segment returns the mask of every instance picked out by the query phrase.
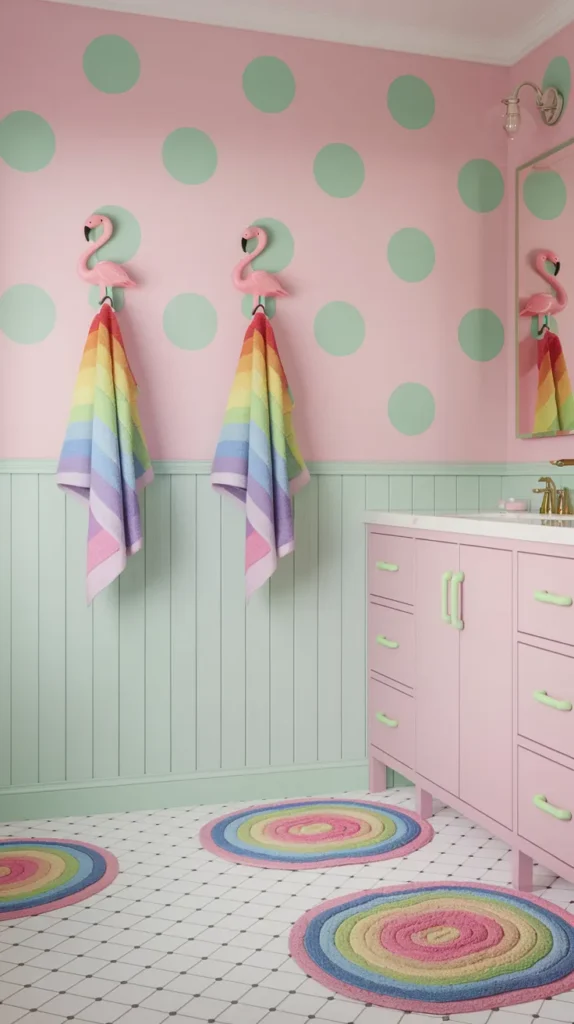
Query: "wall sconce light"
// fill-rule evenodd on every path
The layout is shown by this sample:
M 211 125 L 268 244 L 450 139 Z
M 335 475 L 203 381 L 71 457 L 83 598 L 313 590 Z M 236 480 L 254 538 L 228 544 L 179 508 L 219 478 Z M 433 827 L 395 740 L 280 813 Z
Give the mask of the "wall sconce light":
M 554 126 L 559 120 L 564 108 L 564 99 L 561 93 L 554 87 L 550 87 L 543 91 L 535 84 L 529 81 L 524 81 L 514 90 L 509 97 L 502 101 L 506 108 L 503 123 L 503 127 L 510 139 L 516 135 L 520 127 L 521 121 L 520 101 L 519 94 L 523 87 L 528 86 L 534 90 L 536 98 L 536 105 L 543 123 L 548 126 Z

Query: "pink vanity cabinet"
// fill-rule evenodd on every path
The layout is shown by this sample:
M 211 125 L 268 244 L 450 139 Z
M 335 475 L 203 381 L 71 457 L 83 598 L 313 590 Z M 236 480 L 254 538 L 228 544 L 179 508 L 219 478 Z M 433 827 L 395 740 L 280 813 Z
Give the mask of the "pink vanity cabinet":
M 398 515 L 387 515 L 394 525 L 376 521 L 368 528 L 368 582 L 369 754 L 371 791 L 383 790 L 387 765 L 414 780 L 421 814 L 431 814 L 433 794 L 508 842 L 514 852 L 514 884 L 529 889 L 532 879 L 532 859 L 574 882 L 574 546 L 525 542 L 510 536 L 483 536 L 478 518 L 471 523 L 445 516 L 445 530 L 416 527 L 419 522 L 440 523 L 440 518 L 403 517 L 411 526 L 397 527 Z M 513 534 L 507 523 L 501 529 Z

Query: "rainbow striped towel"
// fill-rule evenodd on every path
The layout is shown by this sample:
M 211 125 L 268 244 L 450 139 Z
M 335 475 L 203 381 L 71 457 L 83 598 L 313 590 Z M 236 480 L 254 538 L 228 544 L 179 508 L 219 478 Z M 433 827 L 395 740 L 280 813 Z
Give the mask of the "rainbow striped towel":
M 279 558 L 294 550 L 294 534 L 291 496 L 308 483 L 309 475 L 293 434 L 292 415 L 293 403 L 271 325 L 264 312 L 258 311 L 247 329 L 237 370 L 227 407 L 224 424 L 214 458 L 211 480 L 215 489 L 228 494 L 246 506 L 246 591 L 248 597 L 273 574 Z
M 57 472 L 57 483 L 64 490 L 77 496 L 89 506 L 87 569 L 87 595 L 88 603 L 124 570 L 128 556 L 140 550 L 143 543 L 138 494 L 154 477 L 137 409 L 137 386 L 128 363 L 117 319 L 109 304 L 105 301 L 92 321 L 74 392 L 73 406 Z
M 534 434 L 541 434 L 561 432 L 570 432 L 574 430 L 574 400 L 568 372 L 559 337 L 547 329 L 538 343 L 538 387 L 534 426 Z

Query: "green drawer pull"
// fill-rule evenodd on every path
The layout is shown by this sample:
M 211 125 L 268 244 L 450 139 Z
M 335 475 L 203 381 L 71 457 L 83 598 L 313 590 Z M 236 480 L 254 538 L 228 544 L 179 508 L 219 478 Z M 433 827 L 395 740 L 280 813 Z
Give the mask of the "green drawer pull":
M 376 563 L 376 568 L 381 571 L 393 572 L 397 572 L 399 568 L 397 564 L 385 562 L 386 561 L 380 561 Z
M 572 821 L 572 814 L 569 810 L 565 810 L 548 803 L 544 795 L 535 795 L 533 798 L 534 805 L 539 809 L 561 821 Z
M 376 638 L 376 643 L 387 648 L 391 649 L 395 649 L 399 647 L 399 643 L 395 641 L 390 640 L 383 636 L 379 635 Z
M 451 616 L 448 610 L 448 585 L 452 579 L 453 574 L 452 571 L 447 571 L 442 574 L 441 601 L 441 616 L 443 621 L 447 624 L 452 624 Z
M 533 693 L 534 699 L 540 703 L 560 711 L 570 712 L 573 708 L 572 702 L 565 700 L 560 700 L 550 697 L 545 690 L 538 690 Z
M 458 630 L 464 629 L 464 623 L 460 616 L 460 584 L 464 582 L 465 576 L 463 572 L 457 572 L 453 574 L 451 582 L 451 624 Z
M 556 595 L 548 592 L 549 591 L 536 591 L 534 595 L 536 601 L 543 603 L 566 607 L 572 606 L 573 602 L 573 597 Z
M 397 720 L 389 718 L 381 712 L 377 712 L 376 717 L 378 721 L 390 728 L 397 728 L 399 724 Z

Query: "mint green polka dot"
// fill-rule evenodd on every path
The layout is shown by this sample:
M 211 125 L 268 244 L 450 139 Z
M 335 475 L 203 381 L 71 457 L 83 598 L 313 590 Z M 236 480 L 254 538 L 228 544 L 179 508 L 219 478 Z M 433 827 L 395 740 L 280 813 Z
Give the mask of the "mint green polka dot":
M 491 212 L 499 206 L 504 194 L 504 182 L 503 177 L 498 167 L 490 161 L 485 159 L 473 159 L 466 163 L 461 170 L 458 177 L 458 190 L 461 198 L 467 207 L 476 212 L 481 213 Z
M 33 344 L 43 341 L 53 329 L 56 321 L 56 308 L 50 295 L 43 288 L 29 284 L 19 284 L 11 287 L 0 296 L 0 328 L 12 341 L 23 344 Z
M 217 150 L 209 135 L 199 129 L 190 127 L 182 127 L 171 132 L 164 141 L 162 152 L 163 161 L 166 168 L 172 177 L 186 185 L 197 185 L 205 182 L 214 174 L 217 164 Z
M 294 241 L 291 233 L 284 223 L 273 218 L 265 218 L 260 220 L 252 221 L 250 225 L 262 227 L 267 233 L 267 245 L 264 251 L 250 264 L 251 268 L 266 270 L 276 274 L 282 270 L 291 262 L 294 252 Z M 247 244 L 248 251 L 253 252 L 257 246 L 257 239 L 250 239 Z
M 486 308 L 478 308 L 470 311 L 463 317 L 459 325 L 458 334 L 459 342 L 464 353 L 473 360 L 483 362 L 490 361 L 498 355 L 504 345 L 504 327 L 498 316 L 492 311 Z
M 359 349 L 365 339 L 365 324 L 362 316 L 356 307 L 344 301 L 334 301 L 327 304 L 317 313 L 314 323 L 314 331 L 317 342 L 329 354 L 337 356 L 344 356 L 352 354 Z
M 568 60 L 563 56 L 556 56 L 549 64 L 544 75 L 542 86 L 543 90 L 552 87 L 556 88 L 564 98 L 564 109 L 566 109 L 571 89 L 571 69 Z
M 118 312 L 125 306 L 125 290 L 122 288 L 112 288 L 112 294 L 114 310 Z M 88 297 L 90 306 L 95 310 L 99 310 L 100 306 L 100 289 L 98 285 L 92 285 L 89 289 Z
M 538 340 L 539 336 L 538 331 L 543 326 L 544 318 L 532 317 L 531 319 L 530 334 L 532 338 Z M 548 325 L 550 330 L 554 333 L 559 334 L 559 327 L 557 319 L 553 316 L 550 316 Z
M 536 171 L 532 170 L 525 179 L 523 186 L 523 196 L 526 206 L 533 215 L 542 220 L 553 220 L 560 216 L 566 206 L 567 198 L 566 186 L 562 177 L 556 172 L 552 170 L 546 171 Z
M 433 118 L 435 111 L 435 101 L 433 91 L 427 83 L 419 77 L 410 75 L 396 77 L 388 89 L 387 100 L 388 109 L 395 121 L 406 129 L 417 130 L 427 126 Z
M 404 383 L 396 388 L 391 394 L 388 404 L 388 413 L 390 421 L 397 431 L 406 435 L 413 436 L 425 432 L 433 423 L 435 415 L 435 401 L 433 395 L 427 387 L 418 383 Z
M 141 242 L 141 231 L 138 221 L 132 213 L 123 207 L 112 205 L 99 207 L 95 212 L 109 217 L 113 225 L 113 234 L 111 239 L 91 257 L 89 262 L 90 268 L 97 262 L 108 260 L 119 263 L 127 262 L 134 257 L 138 250 Z M 101 236 L 103 228 L 98 228 L 90 233 L 94 240 Z
M 403 280 L 411 283 L 423 281 L 433 270 L 435 262 L 435 252 L 433 244 L 429 237 L 421 230 L 414 228 L 404 228 L 393 235 L 389 241 L 387 254 L 389 263 L 394 273 Z
M 293 100 L 295 93 L 295 80 L 290 68 L 284 61 L 272 56 L 261 56 L 251 61 L 244 70 L 243 77 L 243 87 L 245 95 L 251 104 L 259 110 L 265 113 L 278 113 L 287 109 Z
M 111 34 L 94 38 L 84 52 L 83 63 L 84 73 L 92 85 L 101 92 L 112 94 L 124 93 L 134 87 L 140 77 L 140 58 L 134 46 L 122 36 Z
M 251 319 L 254 306 L 253 297 L 250 295 L 244 295 L 241 305 L 243 314 L 246 318 Z M 265 311 L 268 318 L 271 319 L 275 316 L 276 308 L 276 300 L 272 297 L 265 297 L 264 300 Z
M 171 300 L 165 308 L 163 318 L 163 327 L 166 335 L 177 347 L 188 350 L 201 350 L 212 342 L 217 330 L 217 314 L 215 309 L 208 299 L 201 295 L 190 293 L 182 293 Z
M 363 184 L 365 176 L 364 163 L 359 153 L 350 146 L 342 143 L 333 143 L 325 146 L 318 152 L 314 162 L 314 175 L 319 186 L 328 194 L 337 198 L 347 198 L 357 193 Z
M 8 165 L 17 170 L 25 172 L 35 172 L 47 166 L 53 158 L 55 150 L 55 137 L 52 128 L 44 118 L 31 111 L 21 110 L 12 112 L 0 121 L 0 156 Z

